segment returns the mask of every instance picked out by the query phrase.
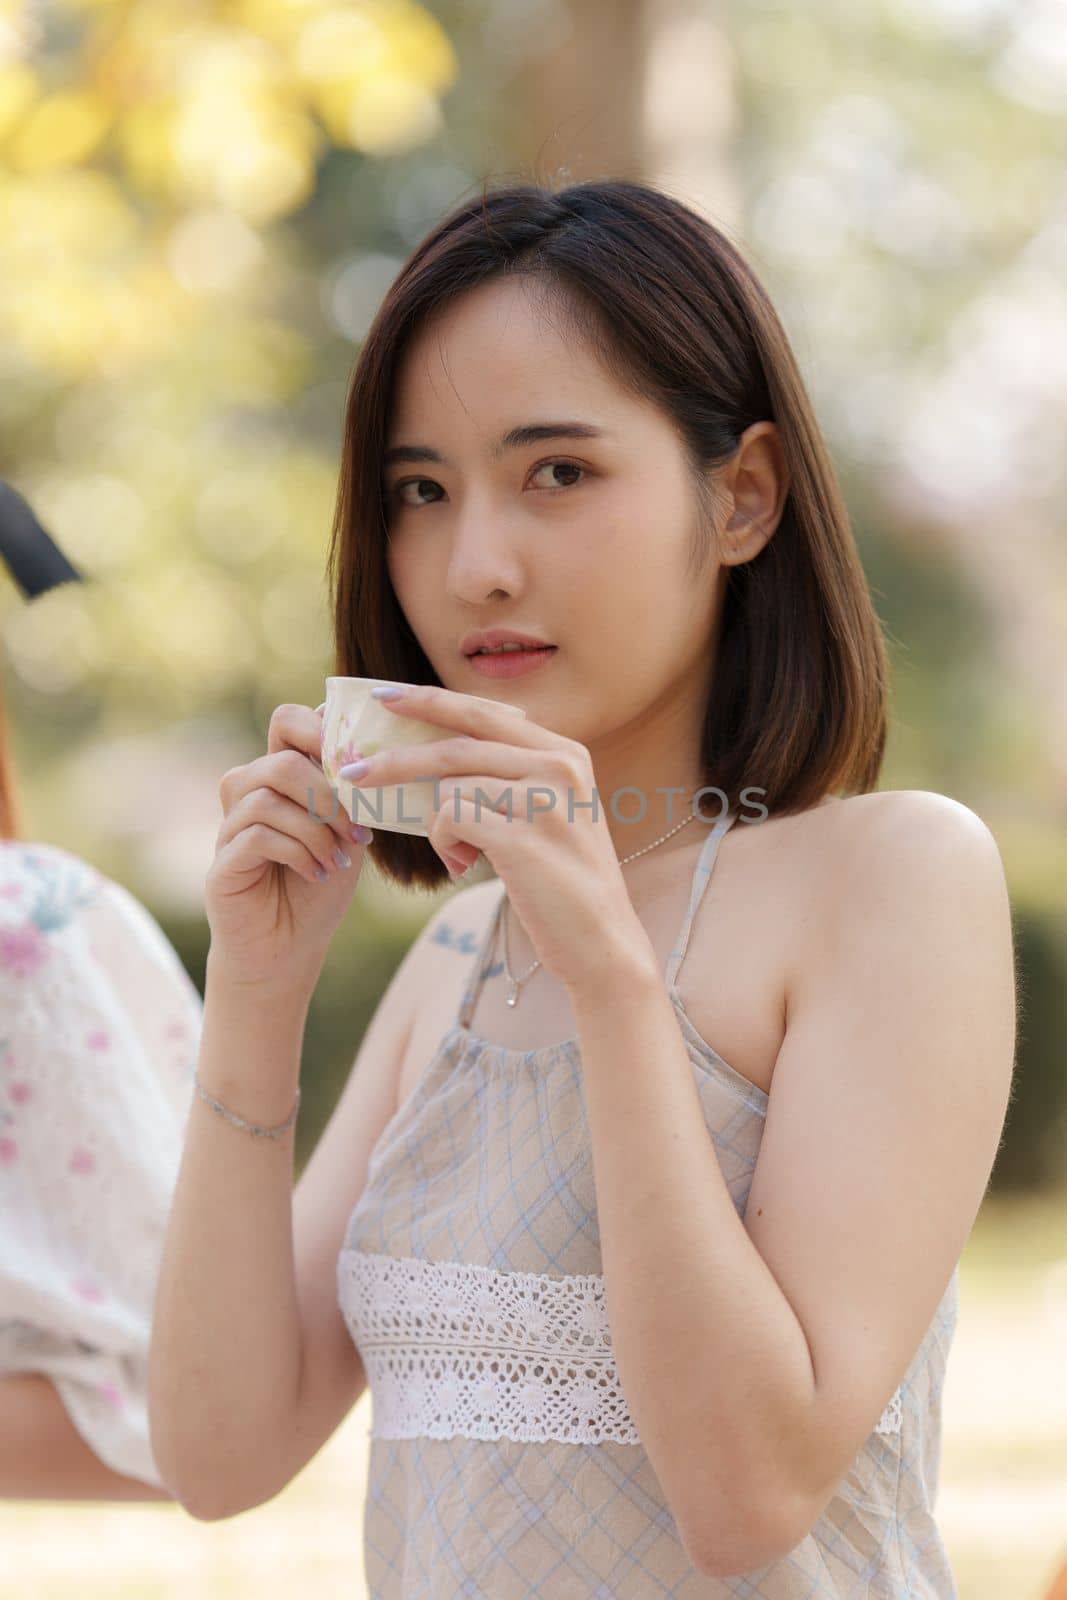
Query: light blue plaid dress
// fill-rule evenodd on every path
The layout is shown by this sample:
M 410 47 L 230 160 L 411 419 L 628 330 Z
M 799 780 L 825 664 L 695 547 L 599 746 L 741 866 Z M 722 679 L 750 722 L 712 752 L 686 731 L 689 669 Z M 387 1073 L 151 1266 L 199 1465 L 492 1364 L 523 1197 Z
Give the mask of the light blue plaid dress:
M 710 1577 L 693 1568 L 629 1412 L 614 1363 L 605 1306 L 591 1152 L 577 1039 L 526 1051 L 500 1046 L 471 1033 L 468 1022 L 497 937 L 503 894 L 475 960 L 458 1014 L 411 1094 L 384 1129 L 371 1156 L 367 1185 L 350 1217 L 337 1264 L 339 1304 L 367 1371 L 373 1418 L 364 1529 L 366 1576 L 371 1600 L 702 1600 L 730 1596 L 753 1600 L 955 1600 L 957 1590 L 933 1512 L 939 1470 L 942 1384 L 958 1308 L 958 1266 L 900 1385 L 819 1520 L 786 1558 L 730 1579 Z M 768 1097 L 699 1037 L 674 986 L 695 915 L 732 812 L 711 827 L 694 874 L 688 910 L 664 974 L 726 1185 L 742 1218 L 760 1146 Z

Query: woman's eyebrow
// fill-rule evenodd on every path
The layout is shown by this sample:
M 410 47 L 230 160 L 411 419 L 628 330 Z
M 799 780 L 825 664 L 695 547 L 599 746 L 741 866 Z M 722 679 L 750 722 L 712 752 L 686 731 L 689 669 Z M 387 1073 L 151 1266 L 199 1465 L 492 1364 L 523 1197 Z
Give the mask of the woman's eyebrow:
M 598 426 L 573 420 L 529 423 L 517 426 L 507 431 L 490 449 L 490 458 L 498 461 L 508 450 L 554 439 L 589 439 L 614 437 L 609 431 Z M 383 467 L 400 462 L 430 462 L 447 465 L 453 464 L 431 447 L 405 444 L 388 448 L 383 457 Z

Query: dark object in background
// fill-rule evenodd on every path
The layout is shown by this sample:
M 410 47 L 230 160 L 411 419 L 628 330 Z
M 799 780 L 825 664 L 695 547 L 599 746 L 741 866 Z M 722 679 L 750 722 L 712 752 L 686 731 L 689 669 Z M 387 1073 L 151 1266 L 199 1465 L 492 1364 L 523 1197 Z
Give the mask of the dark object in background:
M 31 600 L 52 588 L 69 581 L 84 581 L 82 576 L 63 553 L 41 524 L 24 497 L 8 484 L 0 479 L 0 554 L 26 600 Z

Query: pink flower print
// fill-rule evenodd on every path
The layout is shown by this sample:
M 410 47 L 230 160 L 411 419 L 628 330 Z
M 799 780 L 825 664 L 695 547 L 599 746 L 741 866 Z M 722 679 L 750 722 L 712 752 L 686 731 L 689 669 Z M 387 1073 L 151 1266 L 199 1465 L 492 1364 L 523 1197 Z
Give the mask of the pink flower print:
M 355 747 L 354 740 L 350 740 L 335 751 L 335 764 L 338 770 L 342 767 L 361 759 L 363 751 Z
M 24 892 L 24 886 L 19 883 L 10 882 L 0 885 L 0 898 L 10 900 L 21 899 Z
M 29 977 L 47 959 L 48 949 L 46 940 L 39 928 L 30 921 L 19 927 L 0 930 L 0 966 L 19 978 Z
M 73 1282 L 73 1287 L 76 1293 L 86 1300 L 92 1302 L 98 1302 L 104 1299 L 104 1293 L 96 1281 L 89 1277 L 84 1277 Z
M 178 1039 L 184 1039 L 187 1035 L 188 1030 L 185 1022 L 181 1020 L 171 1021 L 165 1031 L 165 1036 L 169 1038 Z
M 115 1384 L 109 1381 L 98 1386 L 98 1391 L 103 1398 L 116 1409 L 121 1409 L 124 1403 L 120 1392 Z
M 0 1165 L 6 1165 L 11 1163 L 17 1158 L 18 1148 L 16 1141 L 8 1136 L 0 1136 Z
M 9 1083 L 8 1090 L 10 1097 L 15 1104 L 22 1105 L 28 1102 L 32 1095 L 32 1086 L 27 1082 L 20 1080 Z
M 105 1051 L 110 1046 L 110 1037 L 107 1031 L 101 1028 L 93 1031 L 87 1036 L 86 1043 L 90 1049 L 98 1051 Z
M 76 1147 L 71 1154 L 67 1169 L 73 1173 L 93 1173 L 96 1169 L 96 1162 L 92 1152 L 83 1147 Z

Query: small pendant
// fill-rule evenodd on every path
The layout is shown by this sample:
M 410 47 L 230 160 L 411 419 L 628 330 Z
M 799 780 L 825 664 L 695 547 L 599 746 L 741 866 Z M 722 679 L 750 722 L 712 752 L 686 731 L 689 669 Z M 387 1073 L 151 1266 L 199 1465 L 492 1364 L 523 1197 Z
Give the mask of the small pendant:
M 518 983 L 512 981 L 510 991 L 506 997 L 506 1004 L 510 1007 L 516 1006 L 518 1002 L 519 987 Z

